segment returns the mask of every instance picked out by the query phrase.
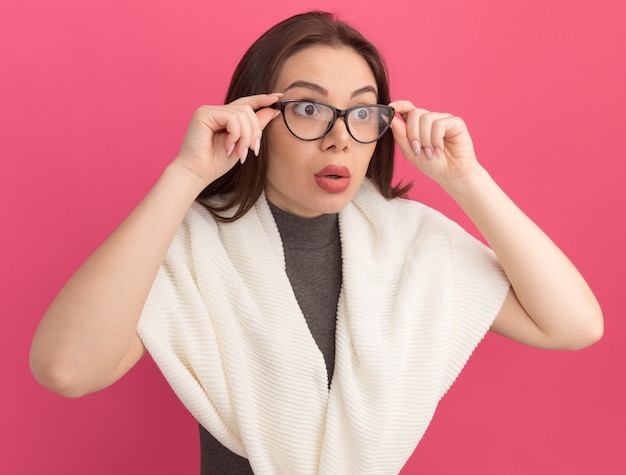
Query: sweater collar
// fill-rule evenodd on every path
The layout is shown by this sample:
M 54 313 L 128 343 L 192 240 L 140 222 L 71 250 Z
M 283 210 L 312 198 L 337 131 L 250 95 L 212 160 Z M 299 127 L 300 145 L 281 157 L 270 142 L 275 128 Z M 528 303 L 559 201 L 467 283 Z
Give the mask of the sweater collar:
M 318 248 L 327 245 L 339 237 L 338 217 L 338 213 L 326 214 L 313 218 L 305 218 L 288 213 L 267 200 L 269 206 L 279 231 L 284 248 Z

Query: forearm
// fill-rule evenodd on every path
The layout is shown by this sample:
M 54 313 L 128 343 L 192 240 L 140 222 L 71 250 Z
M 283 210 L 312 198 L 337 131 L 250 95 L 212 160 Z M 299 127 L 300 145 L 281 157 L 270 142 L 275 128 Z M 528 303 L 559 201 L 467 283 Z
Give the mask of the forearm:
M 537 327 L 542 341 L 536 342 L 539 346 L 558 348 L 583 346 L 585 341 L 593 342 L 602 331 L 602 318 L 599 306 L 590 288 L 572 263 L 546 235 L 543 231 L 524 214 L 500 188 L 484 169 L 479 167 L 469 175 L 452 181 L 444 187 L 463 209 L 478 228 L 496 254 L 522 307 Z M 515 338 L 515 332 L 510 336 Z
M 31 367 L 38 380 L 52 389 L 79 386 L 78 393 L 97 389 L 110 379 L 129 350 L 143 306 L 162 261 L 186 211 L 201 189 L 199 180 L 174 162 L 165 171 L 150 192 L 114 232 L 73 275 L 49 307 L 36 332 L 31 350 Z

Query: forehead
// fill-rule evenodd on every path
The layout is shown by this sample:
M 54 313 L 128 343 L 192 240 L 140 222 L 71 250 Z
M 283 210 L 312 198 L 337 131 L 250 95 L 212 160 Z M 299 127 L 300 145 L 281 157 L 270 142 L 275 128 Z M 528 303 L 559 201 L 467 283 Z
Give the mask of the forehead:
M 293 55 L 286 60 L 277 78 L 275 90 L 280 93 L 294 83 L 301 81 L 313 83 L 334 94 L 351 94 L 355 91 L 369 86 L 377 91 L 375 76 L 363 57 L 349 47 L 336 47 L 316 45 L 307 48 Z

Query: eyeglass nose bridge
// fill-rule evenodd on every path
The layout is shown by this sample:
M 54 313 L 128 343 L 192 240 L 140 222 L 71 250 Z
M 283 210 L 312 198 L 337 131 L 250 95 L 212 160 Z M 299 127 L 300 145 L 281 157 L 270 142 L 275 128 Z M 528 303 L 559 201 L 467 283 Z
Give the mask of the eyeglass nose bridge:
M 340 109 L 333 107 L 335 106 L 327 105 L 325 106 L 329 108 L 333 111 L 333 117 L 330 122 L 326 130 L 321 138 L 325 137 L 334 127 L 338 119 L 342 118 L 347 131 L 350 136 L 355 140 L 359 141 L 353 134 L 350 129 L 349 122 L 347 118 L 347 113 L 352 109 Z

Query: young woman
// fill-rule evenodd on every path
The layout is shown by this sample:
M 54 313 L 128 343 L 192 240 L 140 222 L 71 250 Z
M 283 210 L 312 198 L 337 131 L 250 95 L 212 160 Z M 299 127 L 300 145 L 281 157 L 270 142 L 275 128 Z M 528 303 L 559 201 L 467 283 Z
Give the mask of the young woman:
M 195 113 L 179 153 L 143 201 L 67 283 L 43 317 L 33 341 L 30 364 L 37 379 L 47 388 L 72 398 L 96 391 L 116 381 L 149 351 L 180 398 L 201 425 L 202 473 L 398 473 L 419 442 L 440 400 L 488 329 L 526 344 L 547 348 L 577 349 L 594 343 L 602 335 L 602 314 L 590 289 L 569 260 L 510 200 L 477 161 L 467 128 L 461 118 L 418 108 L 406 100 L 391 101 L 385 67 L 376 49 L 354 29 L 323 12 L 293 16 L 272 28 L 254 43 L 235 70 L 225 105 L 200 107 Z M 409 161 L 437 182 L 468 214 L 490 245 L 490 250 L 433 209 L 401 197 L 406 190 L 391 185 L 395 144 Z

